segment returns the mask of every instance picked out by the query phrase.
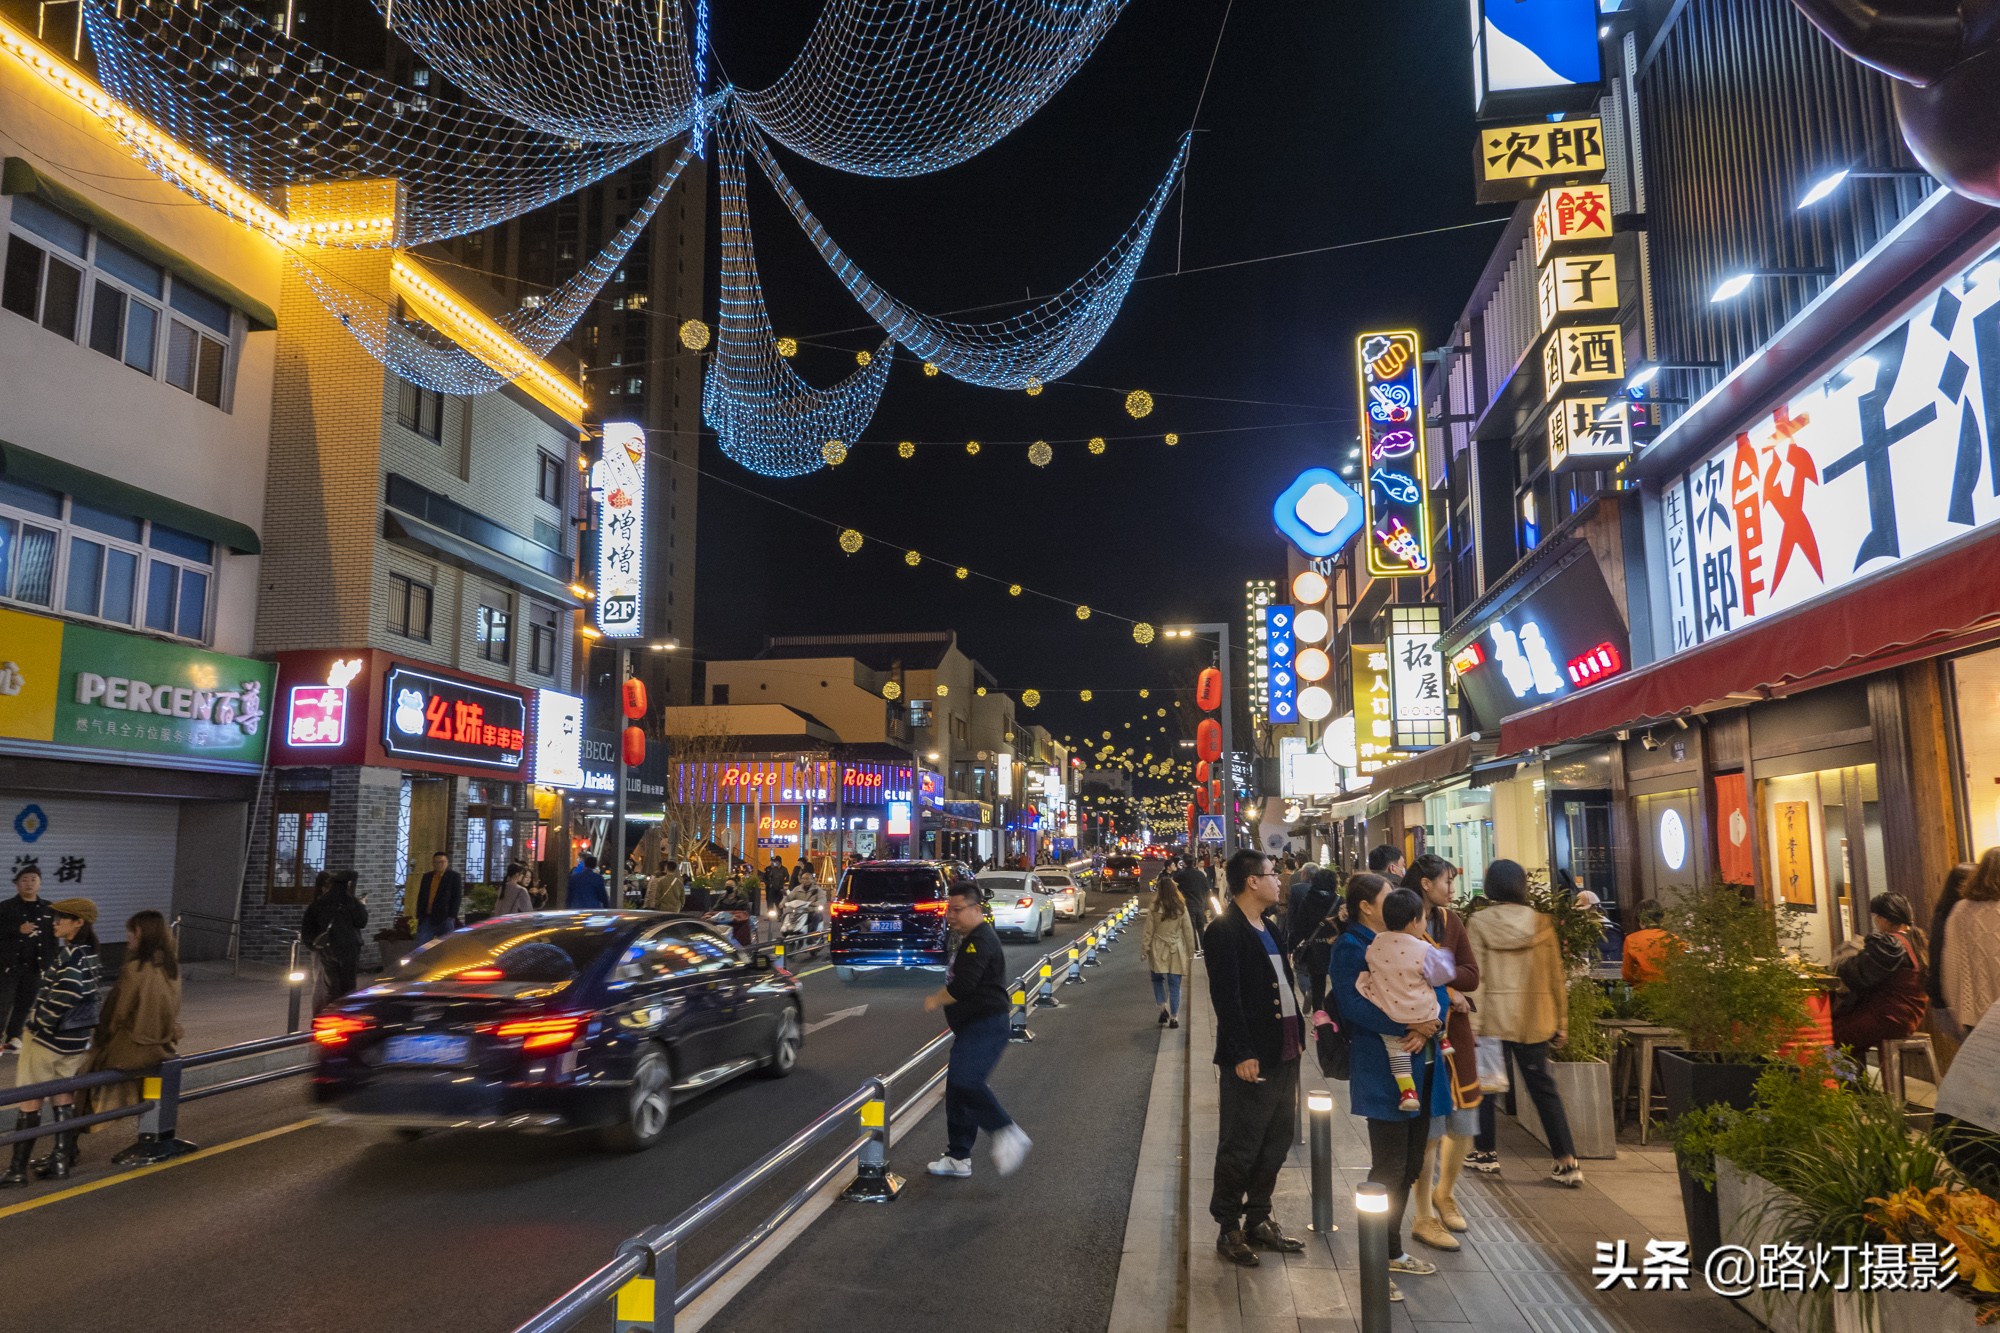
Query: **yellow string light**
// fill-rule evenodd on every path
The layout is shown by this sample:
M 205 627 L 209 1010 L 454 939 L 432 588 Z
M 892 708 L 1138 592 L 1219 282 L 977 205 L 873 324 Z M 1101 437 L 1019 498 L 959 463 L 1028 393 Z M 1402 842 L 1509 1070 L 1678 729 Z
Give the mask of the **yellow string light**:
M 969 578 L 969 568 L 960 566 L 955 569 L 955 577 L 960 580 L 965 580 Z
M 699 352 L 703 350 L 710 344 L 711 334 L 709 326 L 701 319 L 691 318 L 682 322 L 678 328 L 678 339 L 687 350 Z
M 1164 435 L 1164 443 L 1168 446 L 1174 446 L 1178 444 L 1180 439 L 1179 433 L 1169 432 Z
M 882 686 L 882 697 L 892 702 L 900 698 L 902 691 L 900 683 L 894 680 L 889 680 Z
M 1021 701 L 1024 706 L 1030 708 L 1037 707 L 1041 701 L 1040 692 L 1036 689 L 1031 688 L 1022 692 Z
M 1042 383 L 1036 378 L 1030 377 L 1024 386 L 1027 396 L 1039 396 L 1043 389 Z
M 1148 622 L 1139 622 L 1133 626 L 1132 635 L 1136 643 L 1142 646 L 1147 645 L 1154 641 L 1156 633 L 1154 627 Z M 1145 692 L 1141 691 L 1141 697 L 1145 697 Z
M 862 367 L 866 367 L 872 363 L 872 354 L 868 351 L 864 349 L 855 353 L 855 359 L 858 366 Z
M 1046 466 L 1052 459 L 1052 450 L 1046 441 L 1038 440 L 1031 444 L 1028 453 L 1029 460 L 1034 466 L 1041 467 Z
M 857 530 L 848 528 L 841 531 L 838 539 L 840 547 L 844 553 L 851 555 L 859 551 L 864 543 L 863 535 Z
M 1141 688 L 1139 691 L 1139 696 L 1142 700 L 1150 697 L 1150 690 L 1146 688 Z
M 968 456 L 977 456 L 981 450 L 981 443 L 975 439 L 967 441 L 965 448 Z
M 983 686 L 979 686 L 975 688 L 975 694 L 980 697 L 985 697 L 987 693 L 987 688 Z
M 921 553 L 913 549 L 905 552 L 904 559 L 907 566 L 916 567 L 920 565 L 922 560 Z
M 796 355 L 798 348 L 798 343 L 796 339 L 791 337 L 782 337 L 776 340 L 776 348 L 781 357 L 789 359 Z
M 1161 708 L 1156 711 L 1156 717 L 1165 718 L 1167 715 L 1167 711 L 1165 708 Z
M 1009 595 L 1016 597 L 1020 596 L 1024 590 L 1021 584 L 1010 584 L 1008 591 Z
M 1090 689 L 1085 689 L 1080 692 L 1080 700 L 1084 702 L 1090 702 L 1093 697 L 1093 693 Z
M 899 442 L 898 447 L 899 456 L 905 459 L 913 457 L 916 450 L 913 442 L 908 440 Z
M 1081 621 L 1086 621 L 1090 618 L 1091 610 L 1089 606 L 1085 605 L 1080 605 L 1075 608 L 1075 617 Z
M 1125 401 L 1125 408 L 1129 415 L 1135 419 L 1142 419 L 1154 410 L 1154 401 L 1150 393 L 1142 389 L 1135 389 L 1129 393 Z
M 1101 437 L 1091 437 L 1087 443 L 1088 451 L 1094 455 L 1101 455 L 1105 453 L 1107 448 L 1106 441 Z
M 826 441 L 822 447 L 822 456 L 829 465 L 836 466 L 844 462 L 848 455 L 848 448 L 843 441 L 837 439 Z
M 939 373 L 939 369 L 934 363 L 926 362 L 923 365 L 923 373 L 928 377 L 936 377 Z
M 943 682 L 938 682 L 935 687 L 935 697 L 942 698 L 948 697 L 950 692 L 948 684 Z

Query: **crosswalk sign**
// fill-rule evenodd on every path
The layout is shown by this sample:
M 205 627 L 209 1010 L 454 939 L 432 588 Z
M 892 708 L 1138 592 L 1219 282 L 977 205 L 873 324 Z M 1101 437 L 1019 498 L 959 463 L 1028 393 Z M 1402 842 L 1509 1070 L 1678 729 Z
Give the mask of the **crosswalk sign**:
M 1199 842 L 1221 844 L 1224 840 L 1224 832 L 1222 816 L 1213 814 L 1198 815 L 1197 838 Z

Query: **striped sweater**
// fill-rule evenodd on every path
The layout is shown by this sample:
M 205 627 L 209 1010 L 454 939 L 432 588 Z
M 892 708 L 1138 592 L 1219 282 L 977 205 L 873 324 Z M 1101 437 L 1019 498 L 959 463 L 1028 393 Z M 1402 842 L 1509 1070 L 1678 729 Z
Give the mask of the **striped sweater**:
M 41 976 L 35 1005 L 25 1026 L 40 1044 L 60 1054 L 78 1054 L 88 1051 L 93 1034 L 90 1027 L 62 1034 L 56 1030 L 75 1005 L 97 992 L 99 982 L 99 964 L 95 949 L 72 943 L 63 943 L 55 958 Z

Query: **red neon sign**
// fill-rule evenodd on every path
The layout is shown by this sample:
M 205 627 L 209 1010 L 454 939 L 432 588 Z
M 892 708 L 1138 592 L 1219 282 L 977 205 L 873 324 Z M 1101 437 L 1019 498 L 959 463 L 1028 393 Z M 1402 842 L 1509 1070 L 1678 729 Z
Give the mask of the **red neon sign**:
M 1486 660 L 1482 646 L 1476 641 L 1463 648 L 1452 660 L 1453 669 L 1458 675 L 1463 676 L 1479 666 Z
M 1624 668 L 1621 655 L 1611 642 L 1603 642 L 1583 655 L 1568 661 L 1567 673 L 1575 686 L 1584 686 L 1616 674 Z

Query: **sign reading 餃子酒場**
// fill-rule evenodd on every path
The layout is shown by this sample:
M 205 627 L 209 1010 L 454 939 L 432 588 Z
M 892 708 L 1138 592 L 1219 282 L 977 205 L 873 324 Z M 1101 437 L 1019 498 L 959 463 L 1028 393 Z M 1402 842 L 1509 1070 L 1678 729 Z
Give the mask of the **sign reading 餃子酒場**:
M 1991 369 L 2000 339 L 2000 257 L 1990 256 L 1927 297 L 1906 319 L 1849 358 L 1839 370 L 1810 384 L 1771 409 L 1662 488 L 1661 499 L 1673 651 L 1685 649 L 1804 603 L 2000 520 L 2000 370 Z

